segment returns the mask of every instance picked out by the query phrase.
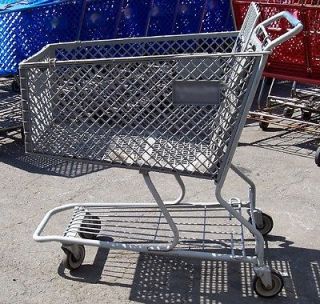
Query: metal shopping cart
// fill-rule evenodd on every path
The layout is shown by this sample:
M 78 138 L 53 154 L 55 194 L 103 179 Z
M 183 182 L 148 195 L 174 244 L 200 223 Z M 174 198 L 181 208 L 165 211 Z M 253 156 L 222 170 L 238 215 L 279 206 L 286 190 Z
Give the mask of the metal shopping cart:
M 302 24 L 287 12 L 283 12 L 256 26 L 259 13 L 256 6 L 252 4 L 241 32 L 234 32 L 139 38 L 57 44 L 49 45 L 40 52 L 22 63 L 20 67 L 26 149 L 28 153 L 47 154 L 60 158 L 73 158 L 106 163 L 111 166 L 139 170 L 156 204 L 103 204 L 93 203 L 64 205 L 48 212 L 34 233 L 34 239 L 39 242 L 59 241 L 65 254 L 64 263 L 67 268 L 76 269 L 81 266 L 85 255 L 84 245 L 141 252 L 216 260 L 249 262 L 253 264 L 256 275 L 253 282 L 255 291 L 261 296 L 270 297 L 280 292 L 283 286 L 282 275 L 266 266 L 264 259 L 264 236 L 270 232 L 273 225 L 272 218 L 256 208 L 256 192 L 254 183 L 236 167 L 231 162 L 255 92 L 268 56 L 273 48 L 301 31 Z M 218 203 L 183 203 L 185 188 L 181 176 L 193 177 L 213 180 L 216 185 L 215 193 Z M 221 191 L 229 168 L 250 186 L 248 203 L 235 198 L 227 202 L 222 196 Z M 164 202 L 150 177 L 150 172 L 168 173 L 174 176 L 181 189 L 179 197 L 173 202 Z M 285 17 L 294 27 L 274 42 L 264 36 L 266 26 Z M 71 218 L 62 234 L 55 232 L 47 233 L 54 219 L 65 217 L 69 212 Z M 245 228 L 253 234 L 255 241 L 255 253 L 251 256 L 246 250 L 244 236 Z M 245 219 L 244 210 L 248 211 L 250 219 Z
M 266 19 L 278 12 L 286 10 L 295 15 L 304 24 L 304 29 L 300 34 L 278 47 L 269 58 L 264 73 L 265 77 L 262 82 L 257 108 L 249 113 L 251 118 L 258 120 L 262 130 L 267 130 L 270 124 L 281 126 L 287 129 L 299 130 L 320 136 L 319 116 L 320 112 L 319 88 L 320 82 L 320 63 L 319 59 L 320 53 L 319 42 L 319 34 L 320 24 L 319 20 L 320 12 L 320 2 L 317 0 L 313 1 L 305 0 L 279 1 L 281 0 L 258 0 L 259 6 L 261 13 L 261 19 Z M 245 13 L 250 4 L 250 1 L 244 0 L 233 0 L 232 3 L 234 11 L 236 25 L 240 27 L 244 19 Z M 273 37 L 277 37 L 287 30 L 288 25 L 285 21 L 281 21 L 267 31 Z M 275 93 L 274 84 L 276 83 L 275 78 L 282 83 L 290 84 L 291 88 L 290 93 L 284 94 Z M 266 87 L 266 78 L 272 78 L 271 86 L 268 90 L 268 95 L 265 102 L 263 102 L 263 92 Z M 320 148 L 318 148 L 315 157 L 316 164 L 320 167 Z

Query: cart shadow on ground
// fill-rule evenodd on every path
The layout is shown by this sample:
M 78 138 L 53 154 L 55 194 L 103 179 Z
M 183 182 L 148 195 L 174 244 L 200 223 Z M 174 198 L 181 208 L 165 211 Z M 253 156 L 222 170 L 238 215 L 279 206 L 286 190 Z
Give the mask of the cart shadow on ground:
M 142 303 L 235 303 L 239 304 L 243 303 L 306 303 L 311 304 L 320 302 L 320 251 L 296 247 L 289 241 L 284 238 L 275 236 L 269 236 L 266 246 L 266 254 L 269 265 L 279 270 L 284 275 L 285 287 L 279 296 L 271 299 L 258 298 L 254 293 L 251 286 L 253 275 L 253 270 L 251 265 L 244 263 L 230 263 L 219 261 L 206 261 L 195 259 L 177 258 L 153 254 L 141 254 L 119 251 L 109 251 L 105 249 L 99 248 L 92 264 L 84 263 L 79 270 L 68 272 L 61 263 L 58 269 L 59 275 L 64 279 L 96 284 L 121 287 L 130 289 L 130 300 Z M 277 243 L 277 248 L 270 248 Z
M 303 130 L 304 126 L 305 126 L 302 120 L 300 128 L 295 128 L 285 127 L 287 122 L 289 127 L 292 123 L 288 123 L 285 118 L 283 118 L 284 126 L 275 125 L 271 123 L 268 128 L 264 131 L 258 127 L 259 123 L 251 118 L 247 119 L 245 128 L 254 128 L 256 133 L 258 128 L 258 136 L 253 136 L 258 139 L 244 142 L 242 138 L 240 139 L 239 146 L 251 146 L 298 156 L 308 158 L 314 158 L 315 152 L 320 145 L 319 129 L 313 133 L 308 132 Z M 272 95 L 284 97 L 289 97 L 292 83 L 287 81 L 279 81 L 275 85 L 272 91 Z M 265 88 L 261 98 L 262 105 L 265 105 L 270 87 L 270 82 Z M 259 111 L 257 103 L 259 92 L 258 90 L 251 108 L 251 111 Z M 310 122 L 319 124 L 320 120 L 320 115 L 314 114 Z M 299 111 L 295 111 L 293 118 L 300 120 L 301 116 Z M 279 108 L 275 113 L 281 116 L 283 108 Z M 278 114 L 277 111 L 281 111 Z
M 14 131 L 3 133 L 5 132 L 0 133 L 0 161 L 9 165 L 31 173 L 33 173 L 73 178 L 100 171 L 108 168 L 108 166 L 102 164 L 92 163 L 76 160 L 65 160 L 43 155 L 29 155 L 25 153 L 23 141 L 21 137 L 21 131 L 19 130 Z
M 261 136 L 262 138 L 256 140 L 250 141 L 239 141 L 239 147 L 244 146 L 249 146 L 256 147 L 260 148 L 298 156 L 306 158 L 314 158 L 315 152 L 320 144 L 320 137 L 313 134 L 309 134 L 301 131 L 282 129 L 284 128 L 274 128 L 270 127 L 267 132 L 261 131 L 263 135 Z M 247 124 L 246 128 L 255 127 L 256 129 L 257 123 Z

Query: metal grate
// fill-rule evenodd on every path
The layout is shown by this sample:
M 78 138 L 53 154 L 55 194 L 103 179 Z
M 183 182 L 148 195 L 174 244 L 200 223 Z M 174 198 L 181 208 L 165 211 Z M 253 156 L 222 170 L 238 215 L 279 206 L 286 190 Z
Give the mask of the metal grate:
M 74 236 L 79 234 L 91 239 L 96 238 L 102 240 L 113 240 L 113 242 L 123 242 L 136 245 L 147 243 L 151 245 L 155 243 L 167 243 L 171 241 L 172 237 L 172 232 L 158 207 L 148 207 L 136 205 L 132 207 L 109 207 L 107 205 L 103 207 L 82 207 L 80 206 L 75 208 L 71 219 L 64 233 L 65 236 Z M 241 224 L 236 220 L 224 209 L 215 205 L 183 205 L 175 206 L 166 206 L 179 229 L 180 241 L 176 249 L 201 250 L 215 250 L 219 249 L 228 251 L 232 255 L 246 256 L 243 228 Z M 236 199 L 230 201 L 237 212 L 241 213 L 241 203 Z

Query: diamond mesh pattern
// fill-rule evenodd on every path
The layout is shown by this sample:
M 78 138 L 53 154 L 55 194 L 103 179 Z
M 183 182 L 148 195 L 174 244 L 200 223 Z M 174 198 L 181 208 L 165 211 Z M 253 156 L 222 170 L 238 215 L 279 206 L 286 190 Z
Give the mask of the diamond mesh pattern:
M 245 95 L 250 82 L 256 73 L 258 64 L 263 56 L 252 53 L 244 55 L 215 53 L 213 45 L 220 51 L 224 45 L 229 51 L 232 47 L 235 37 L 211 34 L 192 38 L 188 36 L 173 37 L 172 41 L 151 39 L 133 39 L 122 42 L 109 41 L 76 45 L 66 44 L 65 49 L 56 44 L 56 56 L 61 60 L 54 64 L 42 63 L 39 69 L 36 63 L 31 67 L 26 67 L 28 96 L 23 95 L 27 137 L 27 151 L 32 152 L 106 162 L 112 165 L 139 169 L 143 167 L 153 170 L 170 172 L 174 171 L 184 175 L 212 178 L 218 180 L 220 170 L 223 166 L 239 122 L 246 100 Z M 221 94 L 219 102 L 211 105 L 183 104 L 176 104 L 172 97 L 172 87 L 175 82 L 184 80 L 193 81 L 219 81 Z M 158 56 L 150 56 L 157 54 L 178 54 L 188 49 L 202 55 Z M 148 57 L 128 58 L 114 58 L 118 56 L 140 55 L 148 53 Z M 80 60 L 69 62 L 82 56 L 84 58 L 95 59 L 89 62 Z M 112 59 L 97 60 L 104 57 L 112 56 Z
M 82 40 L 96 40 L 120 37 L 171 35 L 175 33 L 196 33 L 202 31 L 211 32 L 227 30 L 232 30 L 233 28 L 229 2 L 222 1 L 188 0 L 122 0 L 69 0 L 57 1 L 37 0 L 19 1 L 3 0 L 0 4 L 4 3 L 0 12 L 0 44 L 1 48 L 0 69 L 0 75 L 8 75 L 17 74 L 19 63 L 40 50 L 44 46 L 49 43 Z
M 190 35 L 190 40 L 187 35 L 183 38 L 180 36 L 176 36 L 166 37 L 165 39 L 153 38 L 125 39 L 121 41 L 108 42 L 102 41 L 82 43 L 75 47 L 71 48 L 69 44 L 58 46 L 55 48 L 56 58 L 60 61 L 87 59 L 112 58 L 119 57 L 147 56 L 193 53 L 205 53 L 212 54 L 218 52 L 230 52 L 234 46 L 237 37 L 233 34 L 218 35 L 200 34 L 198 35 Z
M 27 8 L 27 4 L 19 4 L 20 10 L 4 11 L 0 12 L 0 75 L 11 75 L 17 73 L 19 63 L 40 50 L 44 46 L 50 43 L 62 41 L 72 41 L 77 40 L 82 10 L 82 2 L 78 0 L 68 0 L 59 2 L 51 3 L 44 6 L 40 5 Z
M 19 23 L 21 16 L 21 12 L 17 12 L 13 13 L 4 13 L 0 14 L 0 71 L 0 75 L 8 75 L 15 74 L 17 70 L 17 65 L 20 61 L 21 57 L 17 49 L 18 46 L 15 37 L 15 30 Z

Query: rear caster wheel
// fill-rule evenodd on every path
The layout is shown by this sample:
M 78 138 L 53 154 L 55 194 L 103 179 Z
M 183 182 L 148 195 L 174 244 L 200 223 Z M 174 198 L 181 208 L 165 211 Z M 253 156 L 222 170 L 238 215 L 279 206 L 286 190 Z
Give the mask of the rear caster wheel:
M 274 225 L 272 217 L 265 213 L 261 213 L 262 219 L 262 226 L 260 227 L 256 227 L 259 232 L 264 236 L 268 235 L 271 231 L 273 229 L 273 225 Z M 252 220 L 250 216 L 249 221 L 251 224 L 252 222 Z
M 84 218 L 84 222 L 81 224 L 80 228 L 80 232 L 78 233 L 81 238 L 88 239 L 96 239 L 100 231 L 101 227 L 101 222 L 99 218 L 99 217 L 91 215 L 88 213 L 87 213 Z
M 311 119 L 312 113 L 309 111 L 302 110 L 301 115 L 302 119 L 306 121 L 309 121 Z
M 318 167 L 320 167 L 320 147 L 318 147 L 316 151 L 315 158 L 315 162 Z
M 14 81 L 13 79 L 11 86 L 11 90 L 16 93 L 20 93 L 20 86 L 19 82 L 15 79 Z
M 260 121 L 259 123 L 259 127 L 264 131 L 267 131 L 269 124 L 269 123 L 264 121 Z
M 78 245 L 77 250 L 78 248 L 78 257 L 77 257 L 70 251 L 66 249 L 64 249 L 65 255 L 63 259 L 63 264 L 65 267 L 66 268 L 70 270 L 75 270 L 79 268 L 82 264 L 84 260 L 85 256 L 85 247 L 82 245 Z
M 280 293 L 284 285 L 284 282 L 282 276 L 277 271 L 273 270 L 271 272 L 272 285 L 269 288 L 263 285 L 261 278 L 257 276 L 254 277 L 253 282 L 253 288 L 254 290 L 259 296 L 267 298 L 273 297 Z
M 289 107 L 285 107 L 283 111 L 283 116 L 287 118 L 291 118 L 294 112 L 294 109 Z

